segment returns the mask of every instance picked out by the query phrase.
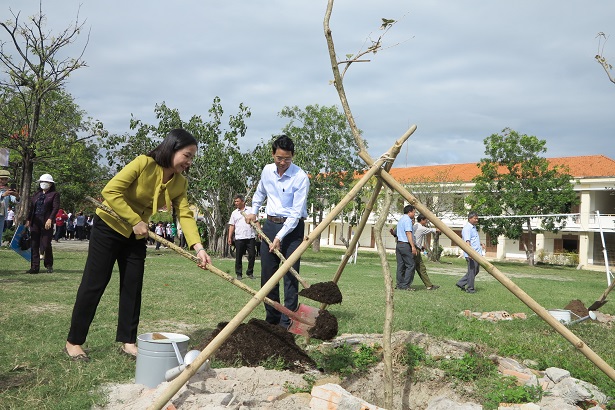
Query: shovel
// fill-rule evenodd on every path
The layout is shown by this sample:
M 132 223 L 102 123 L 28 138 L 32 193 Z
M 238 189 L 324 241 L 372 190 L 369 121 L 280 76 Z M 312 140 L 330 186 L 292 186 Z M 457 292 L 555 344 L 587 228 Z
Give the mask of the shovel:
M 334 337 L 337 333 L 337 319 L 327 311 L 322 310 L 309 306 L 300 304 L 297 310 L 294 312 L 277 302 L 265 297 L 262 301 L 271 306 L 278 311 L 291 319 L 291 324 L 287 330 L 292 333 L 303 336 L 307 339 L 314 338 L 324 340 L 328 340 Z M 207 264 L 206 269 L 252 295 L 256 295 L 257 291 L 211 264 Z M 194 262 L 198 264 L 201 260 L 191 253 L 186 251 L 182 248 L 154 233 L 148 230 L 148 236 Z M 99 201 L 91 197 L 85 197 L 90 201 L 103 210 L 118 220 L 127 223 L 113 210 Z
M 589 311 L 593 311 L 597 310 L 609 301 L 605 300 L 607 296 L 610 292 L 615 286 L 615 282 L 614 280 L 611 284 L 605 291 L 602 295 L 600 299 L 595 301 L 588 309 Z
M 327 282 L 317 283 L 311 286 L 305 279 L 301 277 L 297 271 L 291 266 L 289 270 L 294 277 L 299 281 L 304 288 L 299 294 L 300 295 L 305 297 L 328 305 L 342 303 L 342 294 L 337 284 L 333 281 Z M 272 242 L 263 232 L 259 226 L 254 222 L 249 223 L 266 242 L 270 246 L 272 246 Z M 283 255 L 278 249 L 274 249 L 274 252 L 282 262 L 287 261 Z M 245 217 L 247 216 L 244 211 L 240 211 L 241 215 Z

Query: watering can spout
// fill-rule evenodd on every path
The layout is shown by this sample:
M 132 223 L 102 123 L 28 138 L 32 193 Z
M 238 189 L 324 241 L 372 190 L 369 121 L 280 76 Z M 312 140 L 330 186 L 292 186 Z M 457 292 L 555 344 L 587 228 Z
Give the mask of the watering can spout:
M 579 323 L 591 318 L 593 320 L 595 320 L 597 316 L 596 315 L 594 311 L 589 311 L 589 312 L 588 316 L 583 317 L 573 321 L 568 324 L 569 325 Z

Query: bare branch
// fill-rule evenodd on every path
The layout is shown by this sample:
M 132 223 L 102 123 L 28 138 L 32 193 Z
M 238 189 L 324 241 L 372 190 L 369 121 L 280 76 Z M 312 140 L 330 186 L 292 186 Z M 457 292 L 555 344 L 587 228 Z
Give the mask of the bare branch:
M 606 73 L 610 81 L 615 84 L 615 77 L 612 72 L 613 66 L 609 64 L 607 60 L 604 56 L 604 48 L 608 40 L 608 36 L 606 36 L 604 32 L 599 32 L 596 37 L 599 39 L 598 44 L 598 53 L 595 57 L 596 61 L 602 66 Z M 601 40 L 604 39 L 604 42 Z

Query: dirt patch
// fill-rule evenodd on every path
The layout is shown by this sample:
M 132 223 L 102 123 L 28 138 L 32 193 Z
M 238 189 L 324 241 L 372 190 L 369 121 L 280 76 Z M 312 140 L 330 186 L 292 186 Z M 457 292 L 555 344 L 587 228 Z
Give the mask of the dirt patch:
M 583 302 L 577 299 L 578 300 L 573 300 L 568 303 L 564 308 L 564 309 L 569 310 L 577 316 L 575 319 L 573 316 L 573 320 L 579 318 L 581 318 L 585 317 L 589 315 L 589 311 L 588 310 L 583 303 Z
M 316 364 L 295 342 L 295 337 L 281 326 L 270 324 L 263 320 L 257 319 L 252 319 L 248 323 L 240 324 L 220 347 L 212 357 L 228 365 L 258 366 L 273 359 L 281 359 L 284 363 L 284 368 L 288 370 L 299 371 L 316 368 Z M 221 322 L 217 327 L 196 349 L 203 350 L 220 332 L 229 322 Z
M 337 318 L 327 311 L 325 310 L 320 310 L 315 324 L 308 332 L 311 337 L 315 339 L 324 340 L 328 340 L 332 339 L 337 335 L 338 329 L 338 323 Z
M 333 304 L 338 304 L 342 302 L 342 294 L 338 286 L 335 282 L 330 281 L 328 282 L 323 282 L 312 284 L 309 288 L 305 288 L 300 291 L 299 295 L 316 301 L 330 305 Z

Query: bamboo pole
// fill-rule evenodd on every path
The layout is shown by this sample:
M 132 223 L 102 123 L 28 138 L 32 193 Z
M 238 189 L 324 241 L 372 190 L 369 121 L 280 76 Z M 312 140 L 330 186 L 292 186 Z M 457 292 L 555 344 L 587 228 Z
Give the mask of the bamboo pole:
M 393 409 L 393 378 L 392 355 L 392 344 L 391 339 L 394 315 L 394 303 L 392 279 L 384 245 L 382 238 L 382 230 L 389 212 L 392 200 L 392 190 L 387 189 L 382 211 L 375 225 L 375 239 L 383 270 L 382 270 L 384 282 L 385 294 L 385 314 L 383 330 L 383 354 L 384 370 L 383 374 L 384 382 L 384 400 L 385 408 L 389 409 Z
M 169 384 L 167 388 L 147 409 L 152 410 L 160 410 L 196 372 L 200 367 L 221 345 L 235 330 L 243 321 L 260 303 L 264 298 L 282 278 L 287 272 L 290 266 L 297 262 L 310 245 L 338 215 L 343 209 L 360 191 L 370 178 L 380 171 L 381 167 L 389 157 L 387 153 L 371 164 L 369 169 L 357 183 L 326 217 L 304 240 L 299 246 L 287 259 L 249 302 L 236 315 L 204 349 L 191 365 L 187 366 L 183 372 Z

